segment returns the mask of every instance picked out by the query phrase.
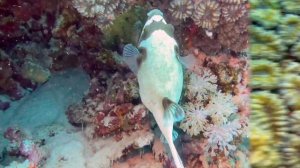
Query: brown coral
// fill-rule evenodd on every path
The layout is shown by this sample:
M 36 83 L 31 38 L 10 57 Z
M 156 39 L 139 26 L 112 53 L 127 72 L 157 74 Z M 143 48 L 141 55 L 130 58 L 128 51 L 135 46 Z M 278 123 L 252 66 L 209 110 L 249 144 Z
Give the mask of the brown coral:
M 233 22 L 223 23 L 220 27 L 218 35 L 218 39 L 219 41 L 223 46 L 228 48 L 234 51 L 239 52 L 247 48 L 248 46 L 248 30 L 247 32 L 248 20 L 247 15 L 245 15 L 238 20 L 239 21 Z
M 244 15 L 247 11 L 245 5 L 227 5 L 222 8 L 222 15 L 228 23 L 229 22 L 234 22 L 236 21 Z
M 169 10 L 174 18 L 181 20 L 184 20 L 192 15 L 193 11 L 193 5 L 191 1 L 189 0 L 174 0 L 170 3 L 170 7 Z
M 198 5 L 195 9 L 194 16 L 193 14 L 193 19 L 194 21 L 197 25 L 210 30 L 218 26 L 219 24 L 220 15 L 221 13 L 219 5 L 217 2 L 210 0 L 206 0 L 202 2 L 198 4 Z
M 246 2 L 246 0 L 217 0 L 220 2 L 232 4 L 240 4 Z

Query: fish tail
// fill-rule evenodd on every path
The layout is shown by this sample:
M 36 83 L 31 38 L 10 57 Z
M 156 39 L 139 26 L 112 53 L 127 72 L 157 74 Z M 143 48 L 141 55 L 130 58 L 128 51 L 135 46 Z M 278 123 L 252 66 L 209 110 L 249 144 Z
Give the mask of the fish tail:
M 184 168 L 182 161 L 176 149 L 172 140 L 169 142 L 168 142 L 170 149 L 171 152 L 176 166 L 176 168 Z

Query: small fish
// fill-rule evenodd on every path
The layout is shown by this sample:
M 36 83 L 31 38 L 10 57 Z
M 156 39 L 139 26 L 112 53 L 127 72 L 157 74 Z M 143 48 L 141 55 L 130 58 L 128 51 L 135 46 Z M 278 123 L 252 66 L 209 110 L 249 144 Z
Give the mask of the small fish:
M 144 26 L 138 42 L 138 48 L 131 44 L 124 45 L 123 54 L 123 59 L 129 66 L 132 71 L 136 74 L 138 79 L 140 96 L 143 103 L 152 113 L 165 139 L 169 145 L 175 164 L 177 168 L 184 168 L 183 164 L 173 142 L 173 137 L 177 133 L 173 132 L 173 123 L 180 121 L 184 118 L 184 110 L 177 104 L 181 96 L 183 85 L 183 69 L 179 59 L 178 45 L 174 37 L 174 28 L 171 24 L 167 24 L 163 17 L 163 13 L 159 9 L 154 9 L 147 14 L 148 18 Z

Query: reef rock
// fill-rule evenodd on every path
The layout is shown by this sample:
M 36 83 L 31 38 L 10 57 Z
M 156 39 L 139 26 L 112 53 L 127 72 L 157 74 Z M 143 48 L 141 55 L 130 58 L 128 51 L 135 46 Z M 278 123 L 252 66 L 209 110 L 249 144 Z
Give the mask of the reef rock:
M 72 69 L 64 71 L 53 74 L 49 81 L 33 92 L 29 95 L 25 97 L 4 113 L 0 115 L 0 127 L 6 128 L 13 125 L 17 125 L 25 129 L 33 129 L 43 125 L 49 125 L 55 123 L 59 123 L 65 125 L 69 125 L 66 117 L 64 112 L 70 104 L 75 103 L 81 100 L 85 91 L 89 89 L 89 78 L 87 74 L 80 69 Z

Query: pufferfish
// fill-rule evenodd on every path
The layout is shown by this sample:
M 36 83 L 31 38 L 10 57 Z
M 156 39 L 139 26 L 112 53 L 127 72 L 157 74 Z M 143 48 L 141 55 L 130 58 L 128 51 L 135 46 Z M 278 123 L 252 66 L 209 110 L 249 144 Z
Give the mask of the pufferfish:
M 183 86 L 183 69 L 179 59 L 178 45 L 174 37 L 174 28 L 171 24 L 167 24 L 161 11 L 157 9 L 153 9 L 147 14 L 148 18 L 143 28 L 137 48 L 131 44 L 127 44 L 123 49 L 123 60 L 128 64 L 130 68 L 137 76 L 139 87 L 139 92 L 141 100 L 148 110 L 152 112 L 154 118 L 170 148 L 175 164 L 177 168 L 184 168 L 183 164 L 173 142 L 173 123 L 183 120 L 185 113 L 181 106 L 178 105 L 181 95 Z

